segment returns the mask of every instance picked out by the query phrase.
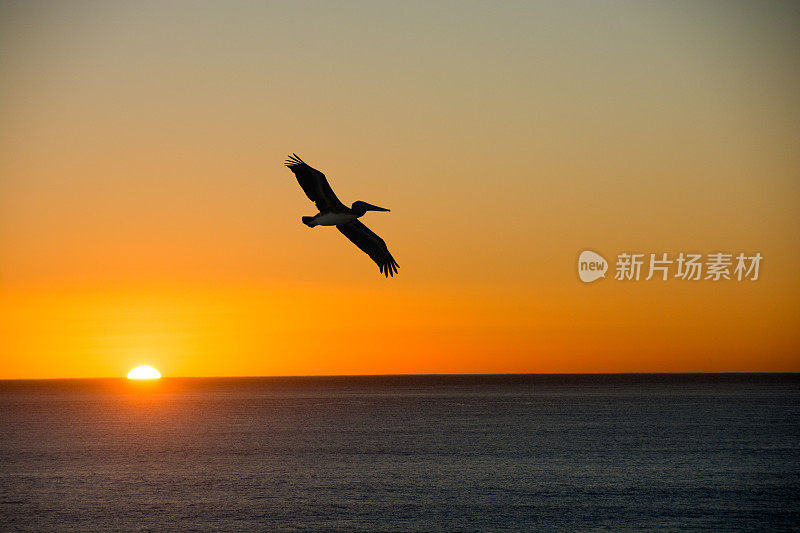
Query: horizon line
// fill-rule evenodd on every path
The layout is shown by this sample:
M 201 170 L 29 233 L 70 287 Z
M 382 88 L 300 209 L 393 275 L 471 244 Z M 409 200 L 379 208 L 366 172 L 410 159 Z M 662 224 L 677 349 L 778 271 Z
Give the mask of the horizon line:
M 799 371 L 663 371 L 639 372 L 634 371 L 630 372 L 536 372 L 460 373 L 398 373 L 376 374 L 314 374 L 280 375 L 225 375 L 203 376 L 164 376 L 150 381 L 177 379 L 250 379 L 311 378 L 406 377 L 453 377 L 457 376 L 474 377 L 505 376 L 604 376 L 627 375 L 746 375 L 754 374 L 763 375 L 800 375 Z M 66 381 L 89 380 L 110 380 L 117 379 L 129 381 L 126 375 L 120 376 L 70 377 L 28 378 L 0 378 L 0 382 L 13 381 Z

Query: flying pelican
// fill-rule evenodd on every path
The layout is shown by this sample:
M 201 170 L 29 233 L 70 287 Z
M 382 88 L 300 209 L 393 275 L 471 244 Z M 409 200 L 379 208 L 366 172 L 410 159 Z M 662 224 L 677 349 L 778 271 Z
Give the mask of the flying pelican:
M 341 233 L 368 255 L 379 266 L 380 272 L 387 277 L 396 273 L 399 266 L 390 253 L 383 239 L 382 239 L 357 219 L 369 211 L 378 211 L 387 212 L 391 210 L 360 201 L 355 201 L 349 209 L 336 196 L 323 173 L 311 167 L 300 159 L 296 154 L 291 154 L 284 164 L 294 173 L 300 185 L 309 199 L 315 203 L 320 212 L 313 216 L 302 216 L 302 222 L 311 228 L 318 225 L 327 226 L 336 226 Z

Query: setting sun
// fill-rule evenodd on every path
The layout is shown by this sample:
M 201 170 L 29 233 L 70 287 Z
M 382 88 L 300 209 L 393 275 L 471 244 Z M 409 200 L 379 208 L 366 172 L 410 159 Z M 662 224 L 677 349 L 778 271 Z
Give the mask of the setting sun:
M 127 374 L 127 379 L 157 379 L 161 378 L 160 372 L 154 368 L 150 366 L 144 365 L 146 366 L 140 366 L 133 369 Z

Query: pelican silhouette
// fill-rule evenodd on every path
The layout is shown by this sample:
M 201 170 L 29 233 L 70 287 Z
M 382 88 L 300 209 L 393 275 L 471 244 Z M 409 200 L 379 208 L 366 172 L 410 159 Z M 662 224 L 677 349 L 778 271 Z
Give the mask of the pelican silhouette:
M 380 272 L 387 277 L 396 273 L 399 266 L 390 253 L 383 239 L 382 239 L 357 219 L 369 211 L 378 211 L 387 212 L 391 210 L 360 201 L 354 202 L 351 207 L 345 206 L 336 196 L 323 173 L 313 168 L 300 159 L 296 154 L 291 154 L 284 164 L 294 173 L 301 187 L 309 199 L 314 202 L 319 212 L 313 216 L 302 216 L 302 222 L 311 228 L 318 225 L 327 226 L 334 226 L 346 237 L 365 253 L 378 265 Z

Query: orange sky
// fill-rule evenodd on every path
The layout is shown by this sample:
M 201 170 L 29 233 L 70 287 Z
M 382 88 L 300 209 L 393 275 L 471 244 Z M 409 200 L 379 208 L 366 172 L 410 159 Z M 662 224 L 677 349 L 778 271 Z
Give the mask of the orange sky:
M 5 2 L 0 12 L 0 378 L 124 376 L 134 365 L 151 364 L 167 376 L 400 373 L 689 371 L 800 371 L 800 238 L 800 101 L 800 7 L 777 3 L 402 3 L 73 3 Z M 576 277 L 576 256 L 588 248 L 613 260 L 618 252 L 760 252 L 765 259 L 757 282 L 618 282 L 611 278 L 585 285 Z M 332 228 L 305 228 L 299 218 L 316 212 L 281 161 L 293 151 L 324 172 L 345 204 L 361 199 L 393 210 L 365 215 L 364 222 L 384 238 L 401 267 L 399 276 L 386 281 L 372 262 Z

